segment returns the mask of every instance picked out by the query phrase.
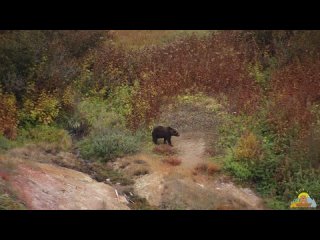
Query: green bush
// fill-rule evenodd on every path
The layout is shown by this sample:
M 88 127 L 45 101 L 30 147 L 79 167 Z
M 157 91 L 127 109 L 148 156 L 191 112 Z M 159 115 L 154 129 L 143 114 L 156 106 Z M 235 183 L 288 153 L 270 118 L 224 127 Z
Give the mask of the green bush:
M 289 204 L 284 202 L 281 200 L 274 198 L 270 199 L 266 199 L 265 202 L 266 206 L 271 209 L 276 210 L 283 210 L 288 209 Z
M 119 86 L 112 90 L 109 95 L 108 99 L 110 100 L 109 105 L 112 111 L 117 113 L 121 119 L 122 122 L 125 122 L 127 116 L 132 113 L 132 107 L 131 102 L 133 94 L 137 91 L 138 87 L 138 82 L 135 82 L 134 86 L 124 85 Z
M 89 134 L 91 129 L 91 126 L 86 118 L 76 109 L 77 110 L 69 111 L 62 111 L 59 117 L 56 122 L 60 126 L 65 129 L 69 132 L 71 136 L 76 137 L 74 138 L 79 139 Z
M 250 180 L 252 176 L 252 173 L 249 167 L 246 163 L 237 162 L 232 160 L 229 160 L 225 162 L 224 169 L 225 169 L 234 175 L 237 179 L 241 181 Z
M 70 136 L 66 130 L 58 128 L 54 126 L 43 125 L 39 125 L 37 126 L 24 129 L 20 129 L 19 135 L 18 136 L 17 141 L 21 143 L 48 143 L 56 145 L 57 147 L 61 149 L 66 150 L 70 148 L 72 144 L 72 140 Z
M 80 153 L 82 157 L 90 159 L 95 159 L 103 161 L 107 161 L 117 157 L 120 157 L 126 154 L 134 153 L 138 151 L 139 145 L 139 137 L 136 136 L 126 131 L 117 129 L 108 129 L 96 134 L 92 134 L 87 138 L 79 142 Z
M 112 111 L 107 100 L 103 100 L 102 98 L 96 97 L 91 97 L 85 99 L 79 103 L 78 108 L 79 115 L 81 115 L 88 123 L 92 128 L 93 131 L 99 132 L 104 129 L 112 127 L 123 127 L 124 125 L 123 119 L 116 113 Z
M 3 149 L 4 151 L 9 149 L 13 147 L 14 143 L 12 141 L 1 135 L 0 136 L 0 153 Z

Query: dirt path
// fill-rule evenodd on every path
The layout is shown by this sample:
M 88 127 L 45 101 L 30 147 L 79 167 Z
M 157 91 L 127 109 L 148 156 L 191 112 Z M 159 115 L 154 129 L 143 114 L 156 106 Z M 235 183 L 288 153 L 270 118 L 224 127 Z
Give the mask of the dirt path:
M 114 165 L 117 169 L 126 173 L 132 172 L 132 169 L 137 170 L 137 166 L 134 162 L 138 160 L 144 163 L 139 165 L 149 169 L 147 174 L 135 177 L 135 184 L 134 186 L 136 194 L 147 199 L 149 203 L 162 209 L 198 209 L 203 210 L 207 209 L 211 210 L 220 209 L 264 209 L 262 200 L 251 189 L 238 187 L 231 181 L 223 175 L 218 173 L 213 176 L 202 174 L 194 175 L 194 169 L 197 164 L 202 163 L 207 163 L 209 159 L 206 153 L 206 142 L 204 137 L 204 133 L 196 132 L 188 132 L 173 140 L 174 147 L 177 151 L 176 157 L 182 160 L 181 166 L 171 166 L 161 161 L 162 156 L 150 153 L 143 153 L 118 160 Z
M 202 133 L 198 133 L 190 132 L 189 133 L 185 133 L 180 136 L 179 138 L 175 139 L 175 148 L 177 149 L 178 153 L 178 157 L 182 159 L 182 164 L 180 166 L 185 167 L 190 169 L 196 166 L 197 164 L 206 162 L 206 153 L 205 155 L 206 143 L 204 137 Z

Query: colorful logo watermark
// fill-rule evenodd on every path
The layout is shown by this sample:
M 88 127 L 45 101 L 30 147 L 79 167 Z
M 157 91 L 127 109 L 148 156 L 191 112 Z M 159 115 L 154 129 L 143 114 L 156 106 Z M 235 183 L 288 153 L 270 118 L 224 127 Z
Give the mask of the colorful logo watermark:
M 291 203 L 290 208 L 316 208 L 317 206 L 317 205 L 314 199 L 311 198 L 307 192 L 301 192 L 298 196 L 298 198 L 294 199 Z

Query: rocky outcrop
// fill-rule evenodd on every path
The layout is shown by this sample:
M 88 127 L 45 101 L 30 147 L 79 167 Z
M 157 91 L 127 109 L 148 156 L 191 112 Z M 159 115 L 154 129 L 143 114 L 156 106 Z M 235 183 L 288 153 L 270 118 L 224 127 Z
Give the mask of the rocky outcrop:
M 10 179 L 10 184 L 17 195 L 27 206 L 29 209 L 44 210 L 104 210 L 130 210 L 126 203 L 125 199 L 118 195 L 114 188 L 104 183 L 99 183 L 86 174 L 80 172 L 50 164 L 34 162 L 31 164 L 19 164 L 14 175 Z

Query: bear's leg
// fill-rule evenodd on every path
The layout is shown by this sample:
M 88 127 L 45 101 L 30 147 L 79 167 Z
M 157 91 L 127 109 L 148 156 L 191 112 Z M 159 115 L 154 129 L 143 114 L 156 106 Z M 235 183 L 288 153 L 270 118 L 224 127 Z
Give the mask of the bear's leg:
M 173 146 L 171 142 L 171 137 L 169 137 L 168 140 L 169 145 L 172 146 Z
M 157 139 L 156 137 L 153 137 L 153 142 L 156 144 L 158 144 Z
M 163 143 L 164 144 L 166 144 L 167 139 L 165 137 Z

